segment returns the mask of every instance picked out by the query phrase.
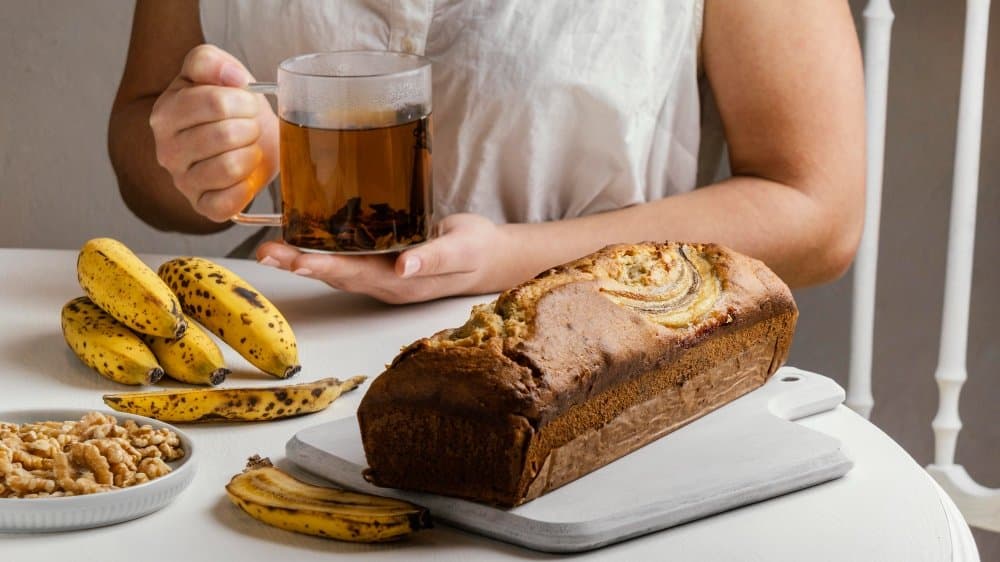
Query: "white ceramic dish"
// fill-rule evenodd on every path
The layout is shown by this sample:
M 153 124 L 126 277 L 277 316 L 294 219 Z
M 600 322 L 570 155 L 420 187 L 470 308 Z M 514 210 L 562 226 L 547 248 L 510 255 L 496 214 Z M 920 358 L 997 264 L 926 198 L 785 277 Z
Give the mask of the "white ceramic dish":
M 75 530 L 109 525 L 130 520 L 155 512 L 168 504 L 190 484 L 196 472 L 197 452 L 190 438 L 174 426 L 145 417 L 104 410 L 97 411 L 115 416 L 119 423 L 130 419 L 141 425 L 148 424 L 156 428 L 168 428 L 178 434 L 185 452 L 184 457 L 169 464 L 173 470 L 169 474 L 137 486 L 106 492 L 80 496 L 24 499 L 0 498 L 0 532 L 45 532 Z M 0 411 L 0 421 L 22 424 L 30 422 L 78 420 L 93 409 L 34 409 L 35 410 Z

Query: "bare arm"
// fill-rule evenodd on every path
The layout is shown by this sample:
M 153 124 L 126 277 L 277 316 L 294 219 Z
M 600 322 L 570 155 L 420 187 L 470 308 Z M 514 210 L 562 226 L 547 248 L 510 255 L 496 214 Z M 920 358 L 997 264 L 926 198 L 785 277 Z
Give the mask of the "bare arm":
M 197 0 L 174 0 L 167 2 L 152 0 L 137 0 L 129 49 L 125 68 L 111 112 L 108 135 L 109 154 L 118 179 L 120 194 L 130 210 L 145 222 L 158 229 L 197 233 L 206 233 L 222 230 L 226 225 L 213 222 L 194 211 L 184 196 L 175 188 L 171 175 L 157 163 L 155 144 L 149 121 L 153 105 L 178 73 L 188 51 L 203 42 Z
M 732 178 L 690 193 L 616 211 L 565 221 L 504 227 L 514 238 L 552 241 L 545 247 L 523 245 L 537 250 L 522 256 L 520 278 L 526 276 L 616 241 L 664 240 L 715 241 L 763 260 L 793 287 L 830 281 L 848 269 L 859 241 L 863 217 L 864 163 L 864 117 L 863 80 L 856 36 L 847 2 L 839 0 L 784 1 L 778 0 L 707 0 L 703 49 L 705 68 L 720 109 L 729 148 Z

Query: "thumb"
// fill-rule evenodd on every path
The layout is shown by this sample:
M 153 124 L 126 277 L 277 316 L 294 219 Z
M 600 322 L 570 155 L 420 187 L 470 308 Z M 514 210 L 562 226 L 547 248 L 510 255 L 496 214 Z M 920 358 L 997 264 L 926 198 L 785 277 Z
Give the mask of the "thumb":
M 395 271 L 401 278 L 421 277 L 457 273 L 465 273 L 475 271 L 474 258 L 466 239 L 462 236 L 461 231 L 452 231 L 421 245 L 400 254 L 395 263 Z
M 254 80 L 252 76 L 239 60 L 229 53 L 213 45 L 203 44 L 192 49 L 187 55 L 181 68 L 180 77 L 192 83 L 241 87 Z
M 223 64 L 219 74 L 219 80 L 221 85 L 233 87 L 244 87 L 249 83 L 253 81 L 252 75 L 240 64 L 236 64 L 229 62 Z

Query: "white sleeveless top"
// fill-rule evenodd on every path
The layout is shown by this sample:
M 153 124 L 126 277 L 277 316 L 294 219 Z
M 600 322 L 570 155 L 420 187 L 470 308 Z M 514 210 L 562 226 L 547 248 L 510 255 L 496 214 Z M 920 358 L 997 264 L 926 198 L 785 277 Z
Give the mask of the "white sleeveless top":
M 475 212 L 498 222 L 534 222 L 568 218 L 621 208 L 693 189 L 697 182 L 700 133 L 699 58 L 703 0 L 643 0 L 639 1 L 523 0 L 202 0 L 201 21 L 205 40 L 227 50 L 244 62 L 257 80 L 274 81 L 277 65 L 285 58 L 307 52 L 360 49 L 401 51 L 427 55 L 433 61 L 434 149 L 434 213 L 438 218 L 457 212 Z

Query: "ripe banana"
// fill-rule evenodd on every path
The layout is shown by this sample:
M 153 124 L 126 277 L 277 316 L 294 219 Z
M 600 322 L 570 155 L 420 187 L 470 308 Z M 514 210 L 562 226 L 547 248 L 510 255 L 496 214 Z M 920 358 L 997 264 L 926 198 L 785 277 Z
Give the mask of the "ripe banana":
M 153 353 L 138 336 L 86 297 L 78 297 L 65 304 L 61 313 L 61 324 L 65 340 L 78 357 L 87 365 L 107 378 L 120 383 L 134 385 L 153 384 L 165 375 Z
M 277 308 L 249 284 L 229 270 L 208 260 L 194 257 L 184 257 L 168 261 L 159 268 L 158 274 L 177 295 L 185 313 L 199 322 L 236 350 L 253 365 L 278 378 L 289 378 L 300 370 L 296 341 L 290 326 Z
M 188 327 L 177 298 L 158 276 L 122 243 L 110 238 L 96 238 L 85 243 L 79 254 L 77 263 L 78 281 L 88 297 L 117 320 L 139 333 L 178 339 Z
M 196 384 L 219 385 L 231 371 L 224 366 L 223 354 L 211 336 L 195 322 L 188 322 L 187 332 L 180 338 L 174 339 L 147 335 L 142 337 L 159 361 L 168 376 L 178 381 Z
M 117 411 L 145 416 L 167 422 L 232 421 L 263 421 L 296 416 L 323 410 L 344 392 L 354 389 L 365 380 L 365 376 L 357 376 L 344 381 L 334 378 L 322 379 L 318 381 L 278 387 L 190 389 L 110 394 L 104 395 L 103 400 L 108 406 Z
M 416 531 L 433 526 L 427 509 L 403 501 L 373 495 L 350 492 L 338 488 L 314 486 L 300 481 L 272 465 L 269 459 L 255 456 L 249 459 L 246 469 L 232 478 L 226 488 L 229 498 L 246 513 L 264 523 L 290 531 L 354 542 L 384 542 L 399 539 Z

